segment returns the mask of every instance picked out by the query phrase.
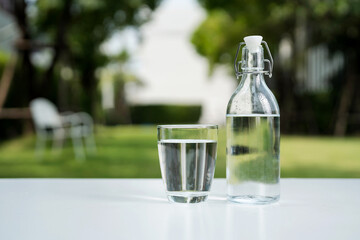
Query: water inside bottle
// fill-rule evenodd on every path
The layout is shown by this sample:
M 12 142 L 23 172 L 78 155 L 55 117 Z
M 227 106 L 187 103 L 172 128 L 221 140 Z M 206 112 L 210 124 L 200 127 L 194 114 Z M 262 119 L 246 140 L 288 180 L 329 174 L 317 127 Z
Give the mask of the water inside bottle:
M 227 114 L 227 121 L 227 189 L 229 200 L 242 203 L 266 203 L 276 201 L 279 197 L 280 191 L 279 178 L 279 155 L 280 133 L 280 116 L 278 115 L 235 115 Z

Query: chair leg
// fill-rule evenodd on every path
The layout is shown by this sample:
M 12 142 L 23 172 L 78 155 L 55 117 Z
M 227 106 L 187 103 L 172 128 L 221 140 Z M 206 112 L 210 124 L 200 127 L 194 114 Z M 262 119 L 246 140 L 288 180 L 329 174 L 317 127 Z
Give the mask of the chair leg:
M 85 138 L 86 147 L 88 152 L 93 154 L 97 152 L 97 149 L 95 141 L 94 136 L 95 135 L 91 134 L 86 137 Z
M 71 129 L 71 134 L 73 146 L 74 152 L 76 159 L 86 159 L 84 151 L 83 146 L 81 135 L 81 127 L 79 126 L 73 126 Z
M 39 134 L 37 134 L 36 144 L 35 155 L 36 158 L 41 159 L 43 157 L 44 153 L 44 149 L 45 145 L 46 137 Z
M 81 113 L 77 113 L 76 115 L 81 126 L 81 131 L 80 133 L 84 140 L 86 147 L 87 152 L 91 153 L 95 153 L 97 149 L 96 150 L 96 146 L 93 131 L 93 122 L 92 117 L 88 114 L 84 112 L 79 112 Z
M 55 131 L 54 129 L 53 139 L 52 152 L 55 153 L 57 149 L 62 150 L 63 145 L 63 141 L 65 137 L 65 130 L 63 129 L 56 129 Z

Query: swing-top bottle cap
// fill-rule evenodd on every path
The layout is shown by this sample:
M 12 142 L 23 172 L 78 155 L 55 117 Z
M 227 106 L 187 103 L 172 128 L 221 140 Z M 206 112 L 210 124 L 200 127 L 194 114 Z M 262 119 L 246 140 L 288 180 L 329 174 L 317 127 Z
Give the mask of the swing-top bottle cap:
M 263 37 L 259 35 L 251 35 L 253 36 L 248 36 L 244 38 L 245 43 L 243 42 L 240 43 L 237 50 L 234 62 L 234 67 L 237 78 L 245 73 L 251 73 L 249 72 L 255 73 L 255 72 L 259 73 L 263 73 L 266 75 L 272 76 L 273 64 L 273 59 L 267 43 L 263 41 Z M 271 59 L 264 59 L 264 50 L 262 44 L 264 45 L 270 58 Z M 246 45 L 242 50 L 242 57 L 240 61 L 238 59 L 238 55 L 241 49 L 244 44 Z M 268 69 L 264 70 L 266 62 L 268 65 Z M 241 64 L 241 69 L 239 68 Z
M 261 44 L 262 42 L 263 37 L 259 35 L 251 35 L 253 36 L 248 36 L 244 38 L 244 40 L 248 49 L 249 49 L 250 53 L 252 53 L 256 52 L 256 51 Z

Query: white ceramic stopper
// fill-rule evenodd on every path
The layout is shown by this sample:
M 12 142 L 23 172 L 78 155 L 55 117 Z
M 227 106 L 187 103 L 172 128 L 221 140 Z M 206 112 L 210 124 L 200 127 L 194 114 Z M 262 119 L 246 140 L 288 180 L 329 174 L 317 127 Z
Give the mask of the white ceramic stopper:
M 244 38 L 244 40 L 248 49 L 249 49 L 250 53 L 252 53 L 256 51 L 261 44 L 263 37 L 259 35 L 255 35 L 251 36 L 248 36 Z

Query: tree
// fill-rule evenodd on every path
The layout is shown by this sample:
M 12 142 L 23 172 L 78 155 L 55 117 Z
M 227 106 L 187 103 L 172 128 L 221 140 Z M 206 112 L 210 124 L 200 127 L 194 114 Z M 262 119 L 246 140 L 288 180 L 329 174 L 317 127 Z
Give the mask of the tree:
M 32 98 L 43 96 L 57 102 L 56 88 L 60 80 L 59 73 L 63 66 L 69 66 L 80 81 L 81 89 L 82 108 L 94 115 L 96 107 L 97 93 L 97 84 L 98 80 L 95 73 L 96 69 L 107 64 L 111 60 L 99 50 L 99 46 L 116 31 L 128 26 L 137 27 L 149 19 L 152 11 L 158 4 L 159 0 L 140 0 L 136 1 L 116 0 L 39 0 L 35 1 L 19 0 L 1 0 L 0 4 L 3 9 L 13 16 L 21 35 L 16 44 L 16 48 L 21 59 L 21 71 L 18 75 L 27 90 L 23 97 L 22 104 L 27 105 Z M 35 66 L 31 58 L 32 54 L 43 49 L 50 49 L 52 53 L 48 66 L 44 69 Z
M 311 103 L 308 98 L 295 92 L 296 72 L 301 66 L 305 50 L 309 47 L 321 43 L 326 43 L 331 51 L 340 50 L 346 55 L 346 74 L 342 82 L 343 95 L 337 97 L 339 106 L 337 114 L 341 121 L 336 124 L 337 134 L 344 134 L 346 130 L 346 117 L 353 101 L 355 89 L 355 80 L 360 75 L 359 68 L 355 67 L 360 63 L 359 31 L 360 21 L 360 2 L 356 0 L 310 1 L 298 1 L 286 0 L 264 1 L 256 0 L 252 1 L 234 0 L 199 0 L 209 14 L 204 21 L 195 31 L 192 38 L 192 42 L 199 53 L 207 58 L 211 69 L 218 63 L 224 63 L 233 65 L 233 58 L 238 42 L 242 41 L 243 36 L 255 34 L 261 34 L 269 44 L 273 53 L 277 53 L 279 42 L 286 37 L 293 43 L 294 55 L 287 69 L 279 69 L 279 65 L 275 66 L 275 79 L 278 79 L 276 93 L 282 107 L 283 118 L 289 125 L 282 129 L 289 131 L 292 124 L 292 119 L 296 117 L 293 112 L 313 112 Z M 316 121 L 311 117 L 308 126 L 316 132 Z M 337 101 L 328 104 L 331 108 Z

